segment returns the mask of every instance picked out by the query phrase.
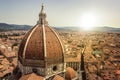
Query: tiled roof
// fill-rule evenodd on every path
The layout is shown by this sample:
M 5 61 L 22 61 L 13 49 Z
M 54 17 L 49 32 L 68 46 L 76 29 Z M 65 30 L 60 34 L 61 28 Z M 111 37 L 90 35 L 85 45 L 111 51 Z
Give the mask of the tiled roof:
M 18 56 L 25 59 L 34 60 L 44 60 L 46 56 L 46 59 L 48 59 L 48 61 L 52 60 L 56 63 L 59 63 L 57 62 L 62 63 L 63 61 L 63 50 L 62 45 L 58 36 L 54 30 L 48 26 L 44 26 L 44 31 L 42 25 L 38 25 L 40 24 L 37 25 L 28 32 L 25 36 L 22 41 L 19 49 Z M 53 63 L 52 61 L 51 63 Z M 44 34 L 46 35 L 43 35 Z M 56 60 L 53 60 L 54 59 Z
M 7 75 L 1 72 L 0 73 L 0 78 L 5 77 L 3 76 Z
M 116 73 L 120 75 L 120 70 L 117 70 Z
M 66 69 L 65 77 L 67 80 L 71 80 L 77 77 L 77 75 L 74 69 L 69 67 Z
M 64 78 L 58 75 L 57 75 L 52 79 L 55 80 L 64 80 Z
M 44 80 L 44 78 L 33 73 L 30 74 L 22 76 L 19 80 Z

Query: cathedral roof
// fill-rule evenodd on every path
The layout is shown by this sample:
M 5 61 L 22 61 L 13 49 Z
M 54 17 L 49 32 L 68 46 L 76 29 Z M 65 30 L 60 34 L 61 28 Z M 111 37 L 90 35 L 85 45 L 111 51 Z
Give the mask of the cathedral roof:
M 65 77 L 67 80 L 71 80 L 77 77 L 77 75 L 74 69 L 70 67 L 69 66 L 66 70 Z
M 61 62 L 59 63 L 63 62 L 63 50 L 62 45 L 60 39 L 55 31 L 55 30 L 52 29 L 49 25 L 46 19 L 46 13 L 42 10 L 44 10 L 44 6 L 42 4 L 42 8 L 41 11 L 39 15 L 39 20 L 37 24 L 38 25 L 35 25 L 32 29 L 28 31 L 23 39 L 19 48 L 18 57 L 21 62 L 25 63 L 25 65 L 28 65 L 24 62 L 29 62 L 29 66 L 30 64 L 34 65 L 32 63 L 36 62 L 38 61 L 34 61 L 32 62 L 29 60 L 36 60 L 41 61 L 44 60 L 42 61 L 46 60 L 51 62 L 47 62 L 50 64 L 55 63 L 55 64 Z M 39 64 L 40 63 L 42 62 L 39 62 Z M 28 60 L 30 61 L 27 61 Z
M 55 80 L 64 80 L 64 78 L 58 75 L 57 75 L 52 79 Z

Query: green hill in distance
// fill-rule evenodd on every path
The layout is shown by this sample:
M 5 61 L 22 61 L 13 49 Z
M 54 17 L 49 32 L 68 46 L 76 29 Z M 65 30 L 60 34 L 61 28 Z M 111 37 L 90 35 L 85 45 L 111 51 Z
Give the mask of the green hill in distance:
M 28 30 L 34 26 L 28 25 L 24 25 L 10 24 L 4 23 L 0 23 L 0 31 L 4 31 L 17 30 Z M 94 31 L 105 32 L 120 32 L 120 28 L 116 28 L 110 27 L 104 26 L 106 27 L 96 27 L 92 30 Z M 72 26 L 74 27 L 70 26 L 72 27 L 69 26 L 67 27 L 55 27 L 53 28 L 57 30 L 68 31 L 82 31 L 82 29 L 80 27 L 76 27 Z

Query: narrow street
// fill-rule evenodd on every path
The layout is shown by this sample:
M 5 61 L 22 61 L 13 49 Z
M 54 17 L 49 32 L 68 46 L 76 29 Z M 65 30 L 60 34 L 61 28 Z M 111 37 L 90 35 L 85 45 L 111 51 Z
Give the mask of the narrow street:
M 84 55 L 85 47 L 84 47 L 81 53 L 81 61 L 80 68 L 81 68 L 80 71 L 81 69 L 82 80 L 86 80 L 86 73 L 84 63 Z

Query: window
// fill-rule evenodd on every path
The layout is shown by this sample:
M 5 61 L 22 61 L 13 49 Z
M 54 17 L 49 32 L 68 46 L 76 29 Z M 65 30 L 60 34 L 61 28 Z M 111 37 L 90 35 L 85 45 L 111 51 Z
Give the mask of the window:
M 39 71 L 35 68 L 34 68 L 31 70 L 35 73 L 37 73 Z
M 53 71 L 56 71 L 57 70 L 57 66 L 53 66 Z

